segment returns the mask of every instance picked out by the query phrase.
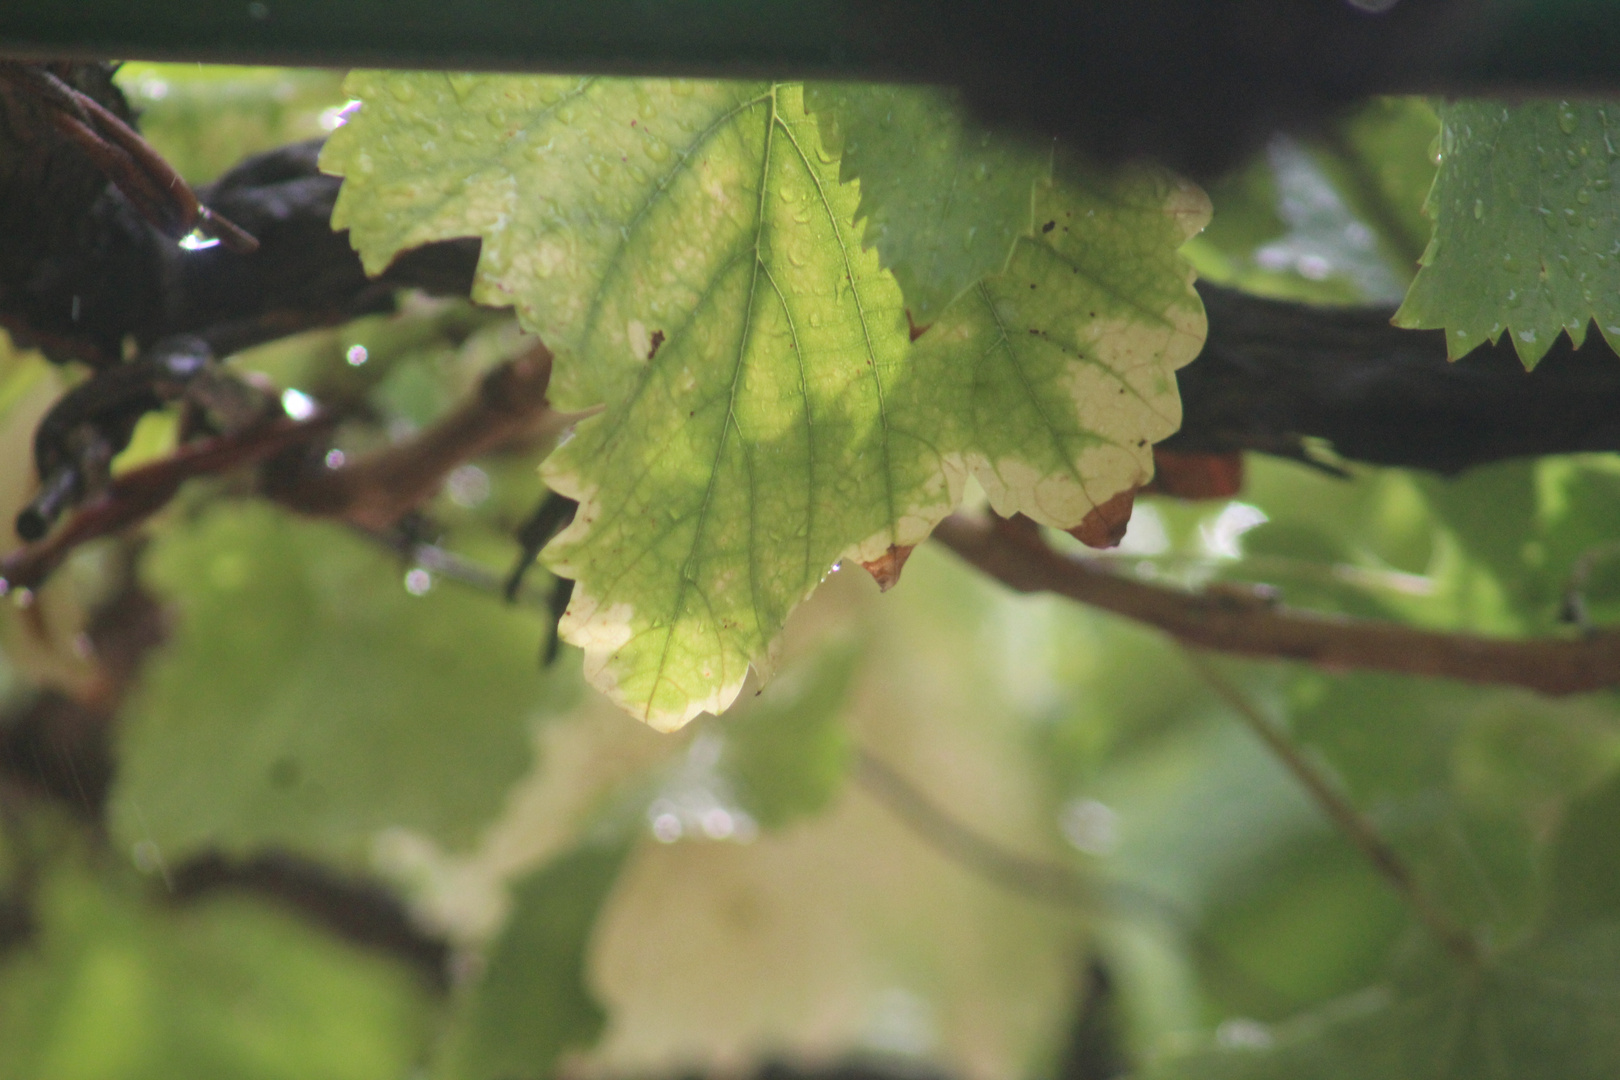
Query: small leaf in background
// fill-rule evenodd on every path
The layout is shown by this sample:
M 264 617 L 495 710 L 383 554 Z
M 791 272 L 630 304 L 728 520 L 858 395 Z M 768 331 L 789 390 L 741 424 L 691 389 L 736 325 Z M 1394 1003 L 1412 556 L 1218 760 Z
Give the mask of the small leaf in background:
M 1374 674 L 1332 676 L 1303 672 L 1291 681 L 1292 724 L 1297 740 L 1326 757 L 1362 809 L 1408 859 L 1422 886 L 1459 921 L 1499 945 L 1518 940 L 1542 913 L 1548 895 L 1543 867 L 1551 838 L 1545 825 L 1570 800 L 1612 771 L 1620 759 L 1620 743 L 1611 728 L 1612 711 L 1603 695 L 1562 701 L 1520 692 Z
M 862 84 L 811 84 L 805 86 L 805 106 L 816 115 L 825 146 L 840 158 L 839 178 L 843 183 L 859 180 L 861 196 L 856 218 L 864 222 L 863 243 L 878 250 L 882 265 L 894 273 L 915 324 L 930 324 L 949 303 L 980 278 L 1005 268 L 1017 239 L 1032 233 L 1034 187 L 1052 176 L 1052 147 L 982 127 L 967 116 L 953 94 L 939 89 Z
M 324 136 L 339 126 L 344 97 L 340 73 L 310 69 L 242 67 L 192 64 L 128 63 L 119 68 L 117 82 L 138 114 L 140 131 L 191 184 L 210 182 L 247 156 L 299 141 Z
M 597 1040 L 607 1017 L 585 979 L 586 952 L 598 914 L 617 879 L 630 845 L 623 842 L 604 845 L 586 844 L 554 860 L 514 886 L 512 910 L 505 925 L 487 950 L 484 969 L 463 997 L 450 1024 L 435 1075 L 442 1080 L 506 1080 L 513 1077 L 551 1077 L 561 1056 L 567 1050 L 587 1048 Z
M 1507 333 L 1526 368 L 1533 368 L 1563 332 L 1579 347 L 1592 320 L 1611 347 L 1620 349 L 1620 265 L 1614 252 L 1620 243 L 1620 158 L 1612 147 L 1615 106 L 1599 102 L 1535 101 L 1513 104 L 1498 101 L 1464 100 L 1442 105 L 1441 168 L 1426 208 L 1436 224 L 1422 267 L 1395 319 L 1403 327 L 1445 329 L 1449 356 L 1457 358 Z
M 374 1080 L 407 1076 L 426 1051 L 436 1004 L 417 975 L 393 961 L 345 943 L 263 903 L 233 897 L 195 901 L 178 908 L 153 905 L 118 874 L 97 875 L 63 861 L 48 872 L 35 910 L 39 923 L 28 941 L 0 957 L 0 1080 Z
M 1314 303 L 1388 303 L 1400 300 L 1411 280 L 1431 229 L 1421 211 L 1435 172 L 1429 151 L 1439 125 L 1431 108 L 1422 98 L 1376 98 L 1307 141 L 1278 135 L 1252 164 L 1216 182 L 1209 191 L 1216 210 L 1208 230 L 1188 243 L 1186 252 L 1204 278 L 1256 293 Z
M 425 595 L 412 595 L 402 583 L 407 569 L 394 555 L 337 525 L 307 522 L 263 505 L 226 504 L 213 507 L 194 522 L 175 521 L 147 553 L 146 580 L 177 612 L 173 641 L 154 659 L 120 735 L 120 769 L 112 806 L 114 832 L 125 846 L 150 841 L 170 862 L 207 847 L 243 853 L 271 845 L 351 864 L 364 859 L 375 833 L 394 826 L 417 830 L 452 848 L 468 845 L 500 808 L 507 788 L 531 761 L 534 721 L 573 699 L 566 678 L 538 674 L 533 657 L 541 620 L 450 582 L 432 582 Z
M 1485 963 L 1481 970 L 1462 970 L 1430 955 L 1421 974 L 1361 992 L 1301 1018 L 1271 1028 L 1245 1020 L 1225 1025 L 1217 1046 L 1178 1054 L 1143 1071 L 1143 1080 L 1479 1080 L 1486 1077 L 1520 1080 L 1608 1080 L 1620 1069 L 1620 925 L 1600 924 L 1535 942 Z
M 798 818 L 814 815 L 829 805 L 846 780 L 854 751 L 842 719 L 851 682 L 859 666 L 860 649 L 856 646 L 834 644 L 802 667 L 778 678 L 756 698 L 741 703 L 720 722 L 725 742 L 718 767 L 729 779 L 739 805 L 761 828 L 778 829 Z

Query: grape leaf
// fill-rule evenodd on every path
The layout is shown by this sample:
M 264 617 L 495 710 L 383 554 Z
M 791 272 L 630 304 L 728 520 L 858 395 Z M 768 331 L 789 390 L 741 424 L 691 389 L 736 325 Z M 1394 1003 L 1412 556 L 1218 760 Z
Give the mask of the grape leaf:
M 1620 1073 L 1620 926 L 1601 924 L 1551 937 L 1516 950 L 1475 972 L 1429 958 L 1430 975 L 1368 991 L 1274 1029 L 1246 1031 L 1240 1045 L 1200 1050 L 1161 1063 L 1145 1072 L 1146 1080 L 1462 1080 L 1497 1077 L 1519 1080 L 1600 1080 Z
M 1552 700 L 1527 693 L 1365 673 L 1330 678 L 1308 671 L 1295 677 L 1290 692 L 1295 737 L 1329 760 L 1356 801 L 1374 813 L 1380 828 L 1407 858 L 1422 887 L 1461 924 L 1489 927 L 1496 940 L 1513 940 L 1539 915 L 1547 891 L 1541 867 L 1549 836 L 1542 822 L 1585 786 L 1600 778 L 1614 760 L 1618 744 L 1609 727 L 1610 708 L 1598 699 Z
M 584 845 L 559 857 L 516 886 L 513 912 L 489 951 L 486 968 L 452 1020 L 437 1075 L 445 1080 L 504 1080 L 509 1077 L 550 1077 L 559 1056 L 568 1049 L 587 1047 L 597 1039 L 605 1021 L 604 1011 L 585 983 L 586 948 L 600 908 L 616 880 L 630 845 L 624 842 L 601 846 Z
M 401 966 L 326 935 L 289 915 L 241 898 L 212 900 L 167 910 L 143 903 L 135 890 L 115 876 L 94 876 L 81 867 L 59 864 L 51 869 L 35 909 L 39 922 L 26 948 L 7 953 L 0 971 L 0 1080 L 93 1078 L 97 1080 L 214 1080 L 223 1076 L 267 1080 L 360 1080 L 407 1075 L 421 1055 L 433 1012 L 426 986 Z
M 584 650 L 587 677 L 632 712 L 666 730 L 733 701 L 751 663 L 767 670 L 782 622 L 839 557 L 868 562 L 921 541 L 956 501 L 969 470 L 980 475 L 999 506 L 1065 529 L 1152 473 L 1148 445 L 1180 422 L 1172 370 L 1197 354 L 1203 313 L 1175 250 L 1208 216 L 1201 192 L 1143 173 L 1039 192 L 1047 223 L 1016 271 L 972 296 L 913 354 L 896 282 L 856 242 L 856 188 L 843 185 L 795 86 L 395 75 L 358 77 L 349 85 L 367 104 L 329 145 L 324 165 L 347 175 L 334 224 L 348 226 L 370 269 L 379 269 L 402 247 L 459 234 L 484 237 L 478 297 L 517 302 L 520 316 L 560 352 L 554 397 L 563 408 L 606 406 L 545 464 L 547 483 L 582 504 L 573 524 L 546 551 L 548 566 L 578 582 L 561 633 Z
M 543 681 L 533 670 L 540 621 L 453 586 L 436 586 L 420 598 L 406 593 L 397 559 L 334 525 L 306 522 L 263 506 L 227 505 L 161 535 L 145 559 L 147 582 L 180 608 L 174 639 L 153 661 L 121 732 L 120 770 L 111 808 L 115 832 L 127 845 L 151 841 L 168 860 L 207 846 L 240 852 L 275 845 L 351 862 L 363 860 L 377 831 L 397 825 L 423 831 L 450 847 L 465 846 L 501 807 L 508 785 L 524 772 L 531 757 L 532 720 L 543 714 L 560 680 Z
M 1442 107 L 1442 163 L 1425 210 L 1436 222 L 1420 271 L 1395 319 L 1398 325 L 1414 328 L 1445 328 L 1449 355 L 1454 359 L 1508 332 L 1522 363 L 1533 369 L 1563 330 L 1579 348 L 1593 318 L 1611 348 L 1620 348 L 1620 192 L 1612 186 L 1620 173 L 1608 105 L 1599 103 L 1456 101 Z
M 968 120 L 952 94 L 938 89 L 867 84 L 808 84 L 805 90 L 806 105 L 816 115 L 825 144 L 840 155 L 840 180 L 861 182 L 858 217 L 865 220 L 864 243 L 877 249 L 883 266 L 894 273 L 915 322 L 926 325 L 975 281 L 1006 266 L 1016 239 L 1032 233 L 1034 186 L 1052 176 L 1052 148 L 990 131 Z

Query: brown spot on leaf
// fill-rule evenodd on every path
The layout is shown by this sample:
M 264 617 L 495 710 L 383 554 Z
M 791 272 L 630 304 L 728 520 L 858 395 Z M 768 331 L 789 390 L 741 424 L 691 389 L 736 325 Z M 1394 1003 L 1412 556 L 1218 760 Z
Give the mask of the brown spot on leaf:
M 875 560 L 861 564 L 873 577 L 881 590 L 885 592 L 898 583 L 903 568 L 915 546 L 891 545 L 885 553 Z
M 1119 493 L 1092 509 L 1079 525 L 1069 530 L 1070 534 L 1087 546 L 1100 549 L 1116 547 L 1123 538 L 1129 523 L 1138 489 L 1133 488 Z
M 660 329 L 654 331 L 650 338 L 650 347 L 646 360 L 651 361 L 654 357 L 659 349 L 666 339 L 665 333 Z
M 1041 230 L 1043 234 L 1050 233 L 1055 228 L 1056 224 L 1055 220 L 1050 220 L 1042 226 Z
M 914 321 L 912 314 L 909 309 L 906 309 L 906 316 L 908 324 L 909 338 L 910 342 L 915 342 L 930 328 L 931 324 L 924 324 L 920 326 Z

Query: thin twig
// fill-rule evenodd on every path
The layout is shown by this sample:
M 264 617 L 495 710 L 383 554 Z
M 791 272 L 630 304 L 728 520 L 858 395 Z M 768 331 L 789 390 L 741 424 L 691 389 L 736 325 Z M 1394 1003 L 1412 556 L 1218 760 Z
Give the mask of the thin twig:
M 1280 994 L 1246 973 L 1199 929 L 1194 914 L 1168 898 L 1134 885 L 1092 879 L 1075 868 L 1026 856 L 1009 850 L 948 814 L 894 769 L 864 749 L 856 749 L 854 781 L 934 849 L 964 869 L 1011 893 L 1053 906 L 1113 917 L 1146 917 L 1182 936 L 1210 977 L 1220 976 L 1259 1006 L 1269 1009 L 1282 1006 Z
M 1011 852 L 940 810 L 895 770 L 865 750 L 857 750 L 854 775 L 858 783 L 913 830 L 954 860 L 1007 890 L 1053 905 L 1097 911 L 1103 907 L 1096 882 L 1088 881 L 1068 866 L 1038 860 Z M 1183 914 L 1177 912 L 1177 921 L 1185 921 Z
M 80 146 L 148 221 L 171 239 L 179 240 L 196 228 L 216 238 L 231 250 L 248 255 L 258 249 L 258 240 L 237 225 L 203 205 L 183 178 L 142 136 L 109 109 L 41 66 L 0 60 L 0 79 L 31 91 L 50 111 L 51 120 L 61 133 Z
M 1097 561 L 1071 558 L 1048 547 L 1032 523 L 955 514 L 937 525 L 933 537 L 983 572 L 1020 592 L 1050 592 L 1152 625 L 1190 646 L 1249 656 L 1301 660 L 1338 670 L 1375 670 L 1419 676 L 1451 678 L 1474 683 L 1517 686 L 1556 696 L 1620 686 L 1620 633 L 1597 632 L 1578 639 L 1503 639 L 1419 629 L 1392 623 L 1289 609 L 1261 592 L 1249 597 L 1234 590 L 1191 592 L 1130 580 Z
M 383 533 L 437 491 L 451 471 L 464 462 L 521 438 L 531 438 L 567 424 L 573 417 L 552 411 L 544 396 L 550 373 L 551 354 L 537 342 L 527 355 L 493 367 L 471 398 L 411 440 L 340 468 L 272 470 L 260 478 L 261 494 L 303 514 L 340 520 L 370 533 Z M 167 458 L 121 475 L 46 539 L 19 549 L 0 561 L 0 591 L 36 587 L 76 546 L 145 519 L 169 503 L 186 480 L 268 461 L 333 429 L 339 417 L 324 413 L 302 423 L 279 418 L 236 433 L 183 445 Z
M 1187 662 L 1213 692 L 1232 709 L 1298 781 L 1321 810 L 1396 891 L 1431 932 L 1458 961 L 1473 967 L 1480 960 L 1478 943 L 1439 908 L 1423 890 L 1406 862 L 1372 824 L 1270 719 L 1200 651 L 1186 649 Z
M 35 588 L 79 545 L 142 521 L 166 505 L 187 479 L 220 473 L 265 460 L 331 429 L 333 418 L 323 416 L 299 423 L 281 417 L 240 432 L 187 444 L 167 458 L 117 476 L 103 491 L 79 509 L 68 522 L 40 542 L 25 546 L 0 559 L 0 591 Z
M 301 474 L 267 485 L 266 495 L 287 506 L 308 515 L 339 519 L 373 532 L 389 529 L 438 490 L 450 473 L 461 464 L 513 441 L 562 429 L 572 418 L 551 409 L 546 398 L 553 355 L 537 340 L 526 355 L 497 366 L 486 375 L 476 394 L 413 439 L 343 467 Z

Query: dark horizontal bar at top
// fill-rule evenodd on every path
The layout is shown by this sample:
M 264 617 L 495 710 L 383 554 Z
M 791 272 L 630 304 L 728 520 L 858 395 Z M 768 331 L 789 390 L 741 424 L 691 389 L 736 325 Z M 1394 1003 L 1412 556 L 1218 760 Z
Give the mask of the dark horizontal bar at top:
M 0 5 L 0 52 L 41 57 L 88 57 L 344 67 L 354 66 L 748 76 L 777 73 L 801 76 L 858 69 L 862 58 L 850 55 L 853 34 L 846 0 L 4 0 Z
M 1200 177 L 1230 166 L 1276 129 L 1303 129 L 1374 93 L 1620 95 L 1620 0 L 0 0 L 0 55 L 248 63 L 727 77 L 834 78 L 959 84 L 982 117 L 1065 139 L 1102 158 L 1151 157 Z
M 641 74 L 910 76 L 949 78 L 937 24 L 953 26 L 949 51 L 1000 51 L 1008 64 L 1059 54 L 1097 63 L 1132 55 L 1156 62 L 1186 59 L 1201 37 L 1217 55 L 1231 44 L 1223 30 L 1233 25 L 1269 53 L 1292 48 L 1305 65 L 1334 54 L 1337 42 L 1310 39 L 1308 30 L 1335 26 L 1357 34 L 1369 27 L 1379 56 L 1400 60 L 1369 75 L 1398 90 L 1451 82 L 1620 87 L 1620 0 L 1154 0 L 4 0 L 0 5 L 0 54 L 285 64 L 623 72 Z M 1010 35 L 1030 37 L 1022 54 L 1008 49 Z M 1172 84 L 1184 73 L 1166 66 L 1159 75 Z M 1356 40 L 1346 50 L 1362 59 L 1367 41 Z

